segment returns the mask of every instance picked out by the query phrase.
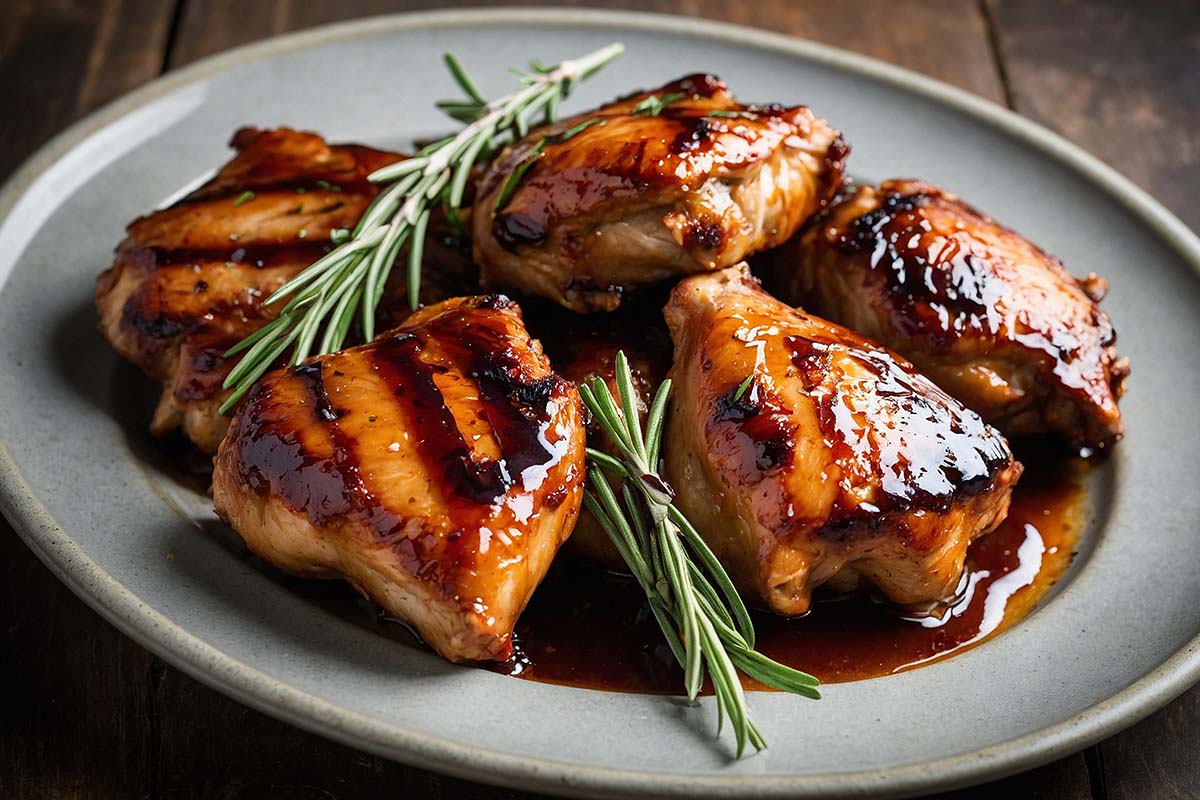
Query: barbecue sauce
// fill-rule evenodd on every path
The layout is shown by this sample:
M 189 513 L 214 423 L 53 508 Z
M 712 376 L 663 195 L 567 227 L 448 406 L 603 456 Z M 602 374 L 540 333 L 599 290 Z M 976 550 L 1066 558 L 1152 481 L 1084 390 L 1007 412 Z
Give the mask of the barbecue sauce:
M 1071 564 L 1082 521 L 1084 491 L 1076 479 L 1078 463 L 1027 449 L 1017 454 L 1028 466 L 1014 493 L 1009 516 L 997 530 L 977 541 L 970 549 L 960 598 L 941 619 L 912 617 L 868 596 L 817 603 L 806 617 L 790 620 L 752 609 L 759 650 L 778 661 L 810 673 L 829 684 L 884 676 L 938 661 L 975 646 L 1023 619 Z M 679 693 L 683 679 L 635 581 L 585 564 L 559 559 L 535 594 L 517 626 L 515 657 L 489 669 L 531 680 L 603 690 L 651 693 Z M 743 676 L 747 688 L 766 688 Z
M 816 675 L 825 684 L 887 676 L 943 660 L 980 644 L 1016 624 L 1029 614 L 1070 567 L 1084 522 L 1086 462 L 1054 453 L 1047 444 L 1024 442 L 1013 448 L 1026 468 L 1014 492 L 1008 517 L 996 530 L 971 545 L 960 599 L 942 619 L 917 619 L 868 596 L 816 602 L 807 616 L 789 620 L 752 608 L 758 649 L 775 660 Z M 644 595 L 633 580 L 560 554 L 518 622 L 512 659 L 478 666 L 522 679 L 609 691 L 678 694 L 683 678 L 645 604 Z M 422 646 L 408 626 L 385 615 L 341 581 L 305 581 L 265 567 L 277 580 L 332 613 L 409 646 Z M 197 476 L 184 482 L 198 490 L 209 481 Z M 747 689 L 769 689 L 743 675 Z

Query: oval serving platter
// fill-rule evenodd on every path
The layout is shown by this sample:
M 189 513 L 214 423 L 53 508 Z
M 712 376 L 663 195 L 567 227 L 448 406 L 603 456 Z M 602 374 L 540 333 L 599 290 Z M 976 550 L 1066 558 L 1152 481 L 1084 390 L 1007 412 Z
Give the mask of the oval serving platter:
M 189 674 L 258 709 L 338 741 L 424 767 L 511 786 L 576 795 L 770 796 L 899 795 L 971 783 L 1049 761 L 1132 724 L 1200 679 L 1200 550 L 1194 536 L 1200 513 L 1200 431 L 1191 412 L 1200 390 L 1194 347 L 1200 336 L 1200 241 L 1162 207 L 1097 160 L 1013 113 L 950 87 L 866 58 L 768 33 L 687 19 L 622 13 L 521 9 L 401 15 L 322 28 L 231 51 L 162 78 L 84 120 L 43 148 L 5 187 L 0 201 L 0 504 L 25 540 L 62 580 L 120 629 Z M 319 131 L 330 138 L 397 147 L 447 129 L 432 103 L 456 92 L 438 62 L 445 49 L 458 53 L 489 95 L 512 85 L 505 69 L 536 55 L 548 64 L 612 42 L 625 42 L 627 55 L 579 88 L 568 107 L 575 110 L 692 71 L 714 71 L 744 100 L 808 104 L 842 130 L 853 147 L 851 169 L 862 177 L 918 176 L 945 186 L 1059 256 L 1075 274 L 1100 273 L 1112 282 L 1107 308 L 1135 370 L 1123 405 L 1129 433 L 1110 460 L 1090 474 L 1087 525 L 1073 568 L 1033 614 L 1006 633 L 952 659 L 885 678 L 827 686 L 820 703 L 778 693 L 752 693 L 750 709 L 772 748 L 736 762 L 725 739 L 716 741 L 712 697 L 690 707 L 678 699 L 551 686 L 449 664 L 351 623 L 294 592 L 239 555 L 203 493 L 181 480 L 143 432 L 156 389 L 117 359 L 96 333 L 91 289 L 127 222 L 193 183 L 227 158 L 226 141 L 240 124 L 287 125 Z

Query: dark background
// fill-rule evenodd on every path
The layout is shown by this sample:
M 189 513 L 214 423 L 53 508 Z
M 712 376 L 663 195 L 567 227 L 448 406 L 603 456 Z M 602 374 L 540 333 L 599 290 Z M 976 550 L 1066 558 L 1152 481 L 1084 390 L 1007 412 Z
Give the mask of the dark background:
M 118 633 L 59 584 L 0 519 L 0 797 L 43 798 L 197 797 L 370 798 L 523 798 L 527 795 L 434 775 L 335 745 L 254 712 L 193 681 Z M 1043 2 L 1039 0 L 726 0 L 564 3 L 671 12 L 753 25 L 854 50 L 922 72 L 1008 106 L 1090 150 L 1160 199 L 1194 230 L 1200 229 L 1200 2 Z M 137 0 L 0 0 L 0 179 L 66 124 L 166 71 L 236 45 L 316 24 L 372 14 L 458 5 L 404 0 L 275 1 Z M 1132 729 L 1046 767 L 953 797 L 1130 798 L 1200 798 L 1200 686 Z

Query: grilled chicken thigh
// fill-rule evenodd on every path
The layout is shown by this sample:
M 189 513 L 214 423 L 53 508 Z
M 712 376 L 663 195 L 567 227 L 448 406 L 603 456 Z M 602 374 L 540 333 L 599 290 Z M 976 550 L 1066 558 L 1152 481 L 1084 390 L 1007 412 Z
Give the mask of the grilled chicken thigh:
M 823 584 L 840 593 L 870 583 L 898 605 L 918 605 L 951 597 L 958 587 L 969 542 L 993 529 L 1006 515 L 1012 489 L 1021 471 L 1002 436 L 920 374 L 907 361 L 845 329 L 792 308 L 766 294 L 742 267 L 686 278 L 675 289 L 664 313 L 675 344 L 674 389 L 665 441 L 666 477 L 677 492 L 676 503 L 704 536 L 741 589 L 784 616 L 806 613 L 813 589 Z M 749 375 L 753 378 L 740 396 L 739 388 Z
M 239 152 L 216 176 L 179 202 L 131 223 L 126 240 L 118 247 L 114 265 L 99 276 L 96 292 L 101 332 L 121 355 L 165 385 L 150 427 L 160 437 L 178 428 L 201 449 L 214 453 L 229 423 L 216 411 L 229 394 L 220 387 L 233 364 L 223 352 L 274 317 L 279 306 L 264 307 L 262 301 L 276 289 L 323 254 L 330 242 L 331 229 L 353 227 L 377 190 L 365 177 L 402 156 L 356 145 L 329 145 L 315 134 L 282 129 L 264 131 L 248 128 L 236 132 L 231 144 Z M 446 273 L 456 276 L 464 272 L 459 261 L 441 251 L 428 251 Z M 440 287 L 427 281 L 430 300 Z
M 216 456 L 213 488 L 216 508 L 258 555 L 286 570 L 307 577 L 344 577 L 390 613 L 410 623 L 439 654 L 453 661 L 508 658 L 514 623 L 574 524 L 582 498 L 585 435 L 576 387 L 553 373 L 538 344 L 528 336 L 516 304 L 501 296 L 454 299 L 422 309 L 373 342 L 268 374 L 249 392 Z
M 930 378 L 1011 436 L 1054 431 L 1079 446 L 1102 449 L 1120 438 L 1123 428 L 1117 402 L 1129 370 L 1127 360 L 1118 357 L 1112 324 L 1098 304 L 1107 286 L 1100 277 L 1074 280 L 1059 261 L 944 191 L 920 181 L 892 180 L 876 188 L 860 187 L 774 256 L 781 295 L 891 347 L 916 363 Z
M 694 75 L 535 131 L 503 152 L 481 178 L 473 215 L 474 255 L 486 283 L 535 293 L 579 312 L 616 309 L 626 290 L 653 284 L 671 276 L 716 269 L 733 264 L 752 253 L 782 243 L 832 196 L 841 183 L 847 148 L 838 133 L 804 107 L 746 106 L 737 103 L 720 80 L 710 75 Z

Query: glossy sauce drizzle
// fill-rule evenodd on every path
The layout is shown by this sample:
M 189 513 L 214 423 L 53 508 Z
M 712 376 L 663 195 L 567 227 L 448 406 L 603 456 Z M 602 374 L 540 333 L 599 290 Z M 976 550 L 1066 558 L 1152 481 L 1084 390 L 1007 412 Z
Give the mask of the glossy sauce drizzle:
M 828 683 L 867 679 L 919 667 L 974 647 L 1024 618 L 1070 565 L 1081 523 L 1084 494 L 1075 477 L 1080 465 L 1026 449 L 1020 453 L 1028 467 L 1014 494 L 1009 518 L 995 531 L 971 547 L 961 598 L 942 619 L 910 619 L 867 597 L 820 603 L 804 618 L 789 621 L 763 612 L 753 612 L 760 650 L 776 660 L 811 673 Z M 534 596 L 517 626 L 517 657 L 489 668 L 526 679 L 591 688 L 629 692 L 678 693 L 682 678 L 643 602 L 641 591 L 632 581 L 585 565 L 560 559 Z M 747 687 L 761 688 L 745 677 Z
M 813 674 L 827 684 L 881 677 L 934 663 L 979 645 L 1025 618 L 1071 565 L 1083 520 L 1085 493 L 1079 481 L 1086 468 L 1081 460 L 1051 455 L 1042 445 L 1015 447 L 1026 469 L 1013 495 L 1009 516 L 998 529 L 971 546 L 961 600 L 941 619 L 911 619 L 865 596 L 833 602 L 818 602 L 805 618 L 790 620 L 752 609 L 759 650 L 777 660 Z M 630 579 L 560 555 L 518 622 L 514 658 L 480 667 L 528 680 L 612 691 L 677 694 L 683 679 L 645 606 L 642 592 Z M 275 577 L 330 612 L 410 646 L 422 646 L 406 625 L 385 616 L 340 581 L 311 581 L 279 574 Z M 746 688 L 765 688 L 743 675 Z

